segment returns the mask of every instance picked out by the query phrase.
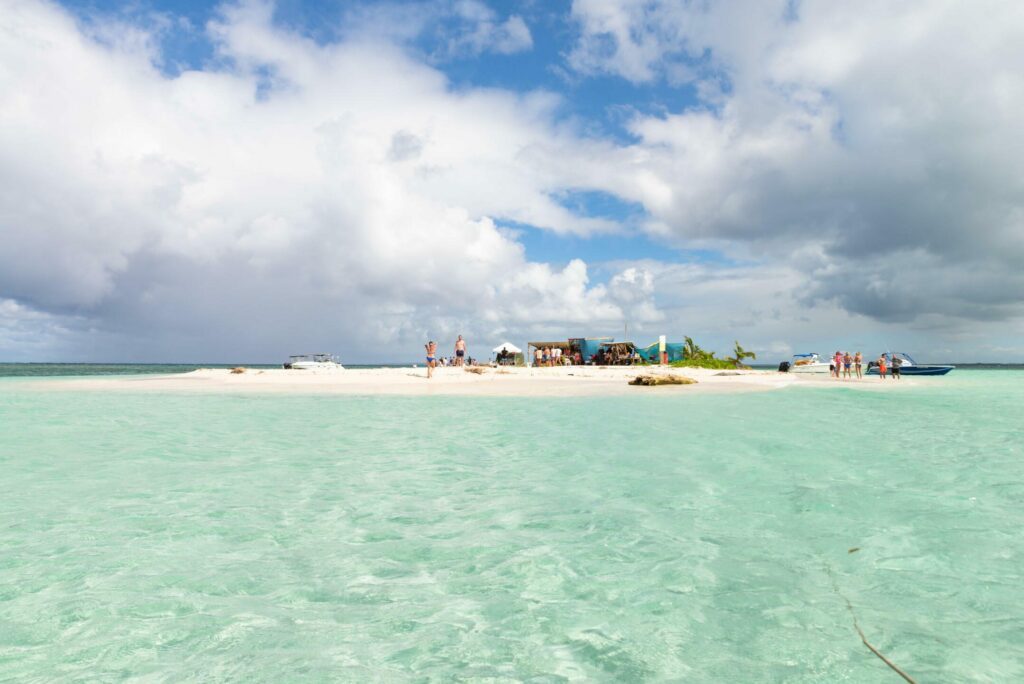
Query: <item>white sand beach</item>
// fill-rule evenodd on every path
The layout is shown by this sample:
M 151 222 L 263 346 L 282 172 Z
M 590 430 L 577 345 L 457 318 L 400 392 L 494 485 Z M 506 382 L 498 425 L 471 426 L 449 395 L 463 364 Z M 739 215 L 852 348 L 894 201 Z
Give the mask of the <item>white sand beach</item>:
M 432 379 L 427 379 L 425 367 L 357 369 L 333 371 L 311 371 L 276 369 L 248 369 L 239 374 L 226 369 L 201 369 L 184 374 L 119 377 L 96 377 L 40 382 L 39 388 L 54 389 L 239 393 L 268 393 L 439 396 L 524 396 L 528 397 L 575 396 L 670 395 L 704 393 L 764 391 L 796 386 L 841 387 L 887 391 L 916 385 L 914 378 L 881 381 L 877 376 L 838 381 L 825 375 L 816 376 L 789 374 L 763 370 L 724 371 L 693 368 L 576 366 L 555 368 L 481 368 L 479 373 L 461 368 L 437 368 Z M 697 384 L 644 387 L 628 384 L 637 375 L 682 376 L 696 380 Z

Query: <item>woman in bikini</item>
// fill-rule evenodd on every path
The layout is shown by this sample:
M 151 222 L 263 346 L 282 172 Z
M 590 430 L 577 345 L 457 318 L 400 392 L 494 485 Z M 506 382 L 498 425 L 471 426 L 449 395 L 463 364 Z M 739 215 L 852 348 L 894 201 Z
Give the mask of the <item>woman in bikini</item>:
M 851 369 L 853 358 L 848 351 L 844 353 L 843 359 L 844 377 L 848 379 L 851 377 Z
M 858 379 L 862 379 L 862 364 L 863 358 L 861 352 L 857 351 L 854 357 L 855 374 Z
M 425 346 L 426 353 L 427 373 L 427 377 L 428 379 L 432 378 L 433 370 L 436 364 L 436 350 L 437 346 L 434 341 L 429 341 Z

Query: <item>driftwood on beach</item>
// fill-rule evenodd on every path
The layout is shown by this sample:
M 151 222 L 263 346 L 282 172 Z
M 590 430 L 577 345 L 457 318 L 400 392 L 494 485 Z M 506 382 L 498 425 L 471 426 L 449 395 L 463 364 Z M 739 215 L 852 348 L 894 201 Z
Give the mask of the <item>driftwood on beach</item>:
M 684 385 L 697 384 L 697 380 L 688 377 L 677 375 L 638 375 L 629 381 L 629 385 L 645 386 L 670 385 Z

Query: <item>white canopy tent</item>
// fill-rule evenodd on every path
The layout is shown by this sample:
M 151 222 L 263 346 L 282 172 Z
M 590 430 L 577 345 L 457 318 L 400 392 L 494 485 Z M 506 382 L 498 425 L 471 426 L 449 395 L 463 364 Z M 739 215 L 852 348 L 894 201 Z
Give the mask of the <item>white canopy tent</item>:
M 501 345 L 497 347 L 492 350 L 493 353 L 497 354 L 503 351 L 507 353 L 513 354 L 517 354 L 522 353 L 522 350 L 509 342 L 506 342 Z

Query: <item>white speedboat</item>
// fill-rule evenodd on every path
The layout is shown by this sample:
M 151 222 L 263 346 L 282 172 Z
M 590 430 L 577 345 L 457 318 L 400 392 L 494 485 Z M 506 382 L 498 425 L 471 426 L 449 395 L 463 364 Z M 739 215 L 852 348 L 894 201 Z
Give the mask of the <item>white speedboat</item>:
M 787 372 L 796 373 L 830 373 L 830 363 L 827 361 L 822 361 L 817 353 L 809 353 L 807 354 L 796 354 L 788 364 Z
M 824 361 L 816 354 L 794 354 L 793 359 L 790 363 L 790 373 L 828 373 L 828 361 Z
M 289 357 L 289 361 L 282 366 L 286 369 L 299 370 L 343 370 L 341 363 L 333 356 L 329 354 L 307 354 L 305 355 L 294 355 Z

